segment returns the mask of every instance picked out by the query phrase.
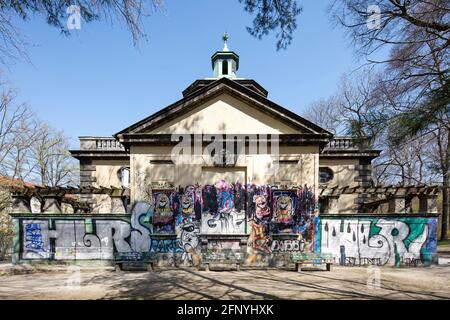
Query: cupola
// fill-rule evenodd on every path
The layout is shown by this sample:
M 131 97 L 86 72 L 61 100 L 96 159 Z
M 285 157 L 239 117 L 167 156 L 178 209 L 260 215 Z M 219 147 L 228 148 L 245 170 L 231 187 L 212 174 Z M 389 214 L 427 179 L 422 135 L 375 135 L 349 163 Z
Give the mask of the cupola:
M 213 73 L 214 78 L 220 78 L 225 77 L 234 79 L 237 78 L 236 73 L 239 67 L 239 56 L 234 52 L 229 50 L 227 43 L 229 38 L 228 34 L 225 33 L 222 38 L 224 42 L 224 46 L 222 51 L 218 51 L 214 53 L 211 59 L 212 63 Z

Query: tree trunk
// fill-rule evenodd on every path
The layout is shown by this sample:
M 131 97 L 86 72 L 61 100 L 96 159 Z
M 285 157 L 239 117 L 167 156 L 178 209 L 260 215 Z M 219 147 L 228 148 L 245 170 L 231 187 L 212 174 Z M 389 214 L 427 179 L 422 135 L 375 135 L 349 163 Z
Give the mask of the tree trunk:
M 442 215 L 441 232 L 441 236 L 440 240 L 446 240 L 448 239 L 447 234 L 448 227 L 449 209 L 449 186 L 448 179 L 445 174 L 444 176 L 443 183 L 443 191 L 442 189 L 443 194 Z
M 442 169 L 443 173 L 443 191 L 442 189 L 443 194 L 442 215 L 441 238 L 441 240 L 448 240 L 447 231 L 448 231 L 449 215 L 449 196 L 450 187 L 449 189 L 450 181 L 450 130 L 447 126 L 447 133 L 446 150 L 443 161 Z

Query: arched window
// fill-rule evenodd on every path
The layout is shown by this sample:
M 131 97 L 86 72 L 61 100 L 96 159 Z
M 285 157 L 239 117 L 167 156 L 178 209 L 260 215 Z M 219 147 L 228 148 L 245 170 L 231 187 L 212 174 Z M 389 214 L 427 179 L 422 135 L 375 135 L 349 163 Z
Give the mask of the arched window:
M 228 62 L 227 60 L 223 60 L 222 63 L 222 75 L 228 75 Z
M 124 188 L 129 188 L 130 180 L 130 168 L 126 167 L 121 167 L 118 172 L 118 176 L 121 182 L 121 186 Z
M 330 168 L 326 167 L 323 167 L 319 168 L 319 183 L 323 184 L 327 183 L 332 180 L 334 176 L 333 172 Z

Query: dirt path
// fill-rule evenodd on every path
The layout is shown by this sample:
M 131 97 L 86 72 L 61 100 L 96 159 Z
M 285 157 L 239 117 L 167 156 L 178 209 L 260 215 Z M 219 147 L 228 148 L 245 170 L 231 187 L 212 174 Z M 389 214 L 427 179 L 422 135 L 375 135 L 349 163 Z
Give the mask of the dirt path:
M 291 271 L 269 270 L 252 270 L 237 272 L 200 272 L 190 269 L 165 270 L 149 273 L 143 272 L 119 273 L 103 270 L 96 271 L 88 270 L 80 272 L 79 277 L 76 273 L 56 271 L 55 272 L 18 275 L 9 275 L 0 277 L 0 299 L 202 299 L 450 299 L 450 267 L 438 266 L 440 267 L 400 269 L 381 268 L 380 287 L 375 289 L 369 287 L 367 283 L 369 273 L 367 268 L 355 268 L 335 267 L 332 272 L 311 271 L 298 273 Z

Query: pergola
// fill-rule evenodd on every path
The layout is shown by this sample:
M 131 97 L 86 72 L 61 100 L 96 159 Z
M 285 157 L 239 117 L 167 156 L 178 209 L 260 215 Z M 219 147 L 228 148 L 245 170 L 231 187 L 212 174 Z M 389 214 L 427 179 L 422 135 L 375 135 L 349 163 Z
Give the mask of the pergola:
M 388 203 L 389 207 L 388 211 L 394 213 L 408 213 L 411 209 L 411 200 L 416 197 L 419 199 L 419 212 L 428 213 L 437 213 L 437 199 L 442 187 L 437 185 L 412 185 L 408 186 L 400 185 L 390 185 L 388 186 L 383 186 L 363 187 L 359 186 L 353 187 L 348 186 L 342 187 L 337 186 L 333 187 L 320 186 L 319 198 L 325 205 L 324 211 L 328 213 L 334 213 L 337 209 L 337 204 L 338 200 L 341 195 L 357 195 L 355 202 L 359 207 L 359 212 L 374 212 L 383 204 Z

